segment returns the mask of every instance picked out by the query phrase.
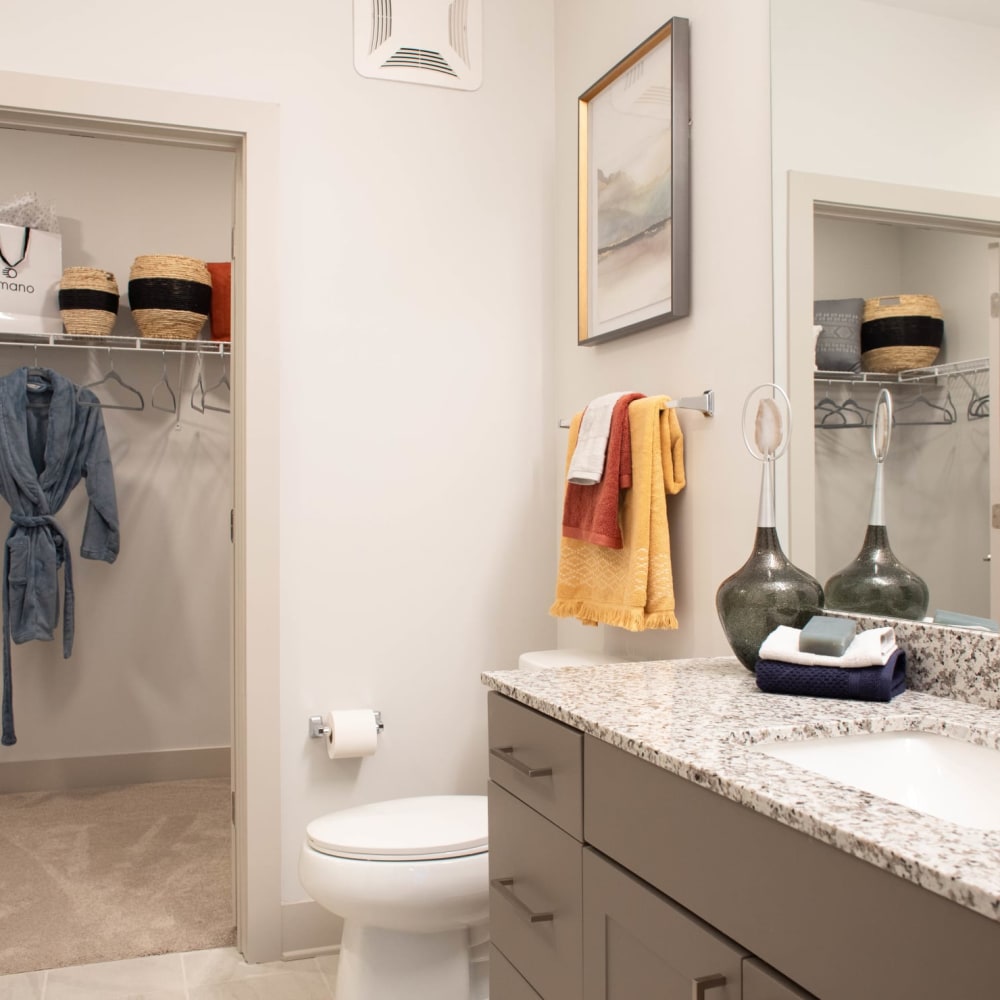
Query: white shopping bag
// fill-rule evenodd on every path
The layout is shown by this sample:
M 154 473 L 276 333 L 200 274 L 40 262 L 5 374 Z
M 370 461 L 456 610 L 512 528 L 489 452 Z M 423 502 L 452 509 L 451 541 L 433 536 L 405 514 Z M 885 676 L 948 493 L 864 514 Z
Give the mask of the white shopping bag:
M 63 332 L 58 302 L 58 292 L 62 274 L 62 238 L 60 234 L 19 226 L 0 224 L 0 332 L 39 334 Z

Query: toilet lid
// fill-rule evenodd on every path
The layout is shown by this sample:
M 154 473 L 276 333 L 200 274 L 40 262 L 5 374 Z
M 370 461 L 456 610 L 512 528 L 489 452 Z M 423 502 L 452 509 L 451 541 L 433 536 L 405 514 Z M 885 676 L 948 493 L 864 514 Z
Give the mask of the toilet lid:
M 487 800 L 485 796 L 460 795 L 456 796 L 425 796 L 377 802 L 331 813 L 313 820 L 306 827 L 308 846 L 324 854 L 351 859 L 381 861 L 402 861 L 431 860 L 467 856 L 486 852 L 488 843 L 487 818 Z

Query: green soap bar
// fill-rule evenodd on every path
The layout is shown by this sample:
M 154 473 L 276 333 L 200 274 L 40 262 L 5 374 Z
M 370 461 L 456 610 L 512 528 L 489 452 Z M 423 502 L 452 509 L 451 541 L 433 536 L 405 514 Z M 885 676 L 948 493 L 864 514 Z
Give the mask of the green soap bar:
M 812 617 L 800 633 L 799 644 L 799 651 L 830 656 L 841 656 L 846 651 L 856 634 L 857 626 L 853 620 L 818 615 Z
M 936 610 L 933 619 L 933 623 L 945 625 L 974 628 L 995 632 L 1000 632 L 1000 625 L 995 620 L 943 610 Z

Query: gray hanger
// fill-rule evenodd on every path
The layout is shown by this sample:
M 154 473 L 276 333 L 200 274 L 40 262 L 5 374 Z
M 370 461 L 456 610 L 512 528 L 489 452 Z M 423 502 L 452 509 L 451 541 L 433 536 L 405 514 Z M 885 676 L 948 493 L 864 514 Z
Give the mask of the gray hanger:
M 157 381 L 151 394 L 150 404 L 152 407 L 167 413 L 176 413 L 178 407 L 177 398 L 169 382 L 166 363 L 166 351 L 162 352 L 162 370 L 160 379 Z M 156 402 L 157 391 L 163 386 L 169 397 L 170 403 L 170 407 Z
M 231 413 L 231 408 L 209 404 L 206 399 L 211 393 L 224 388 L 228 394 L 231 390 L 228 374 L 228 366 L 223 356 L 223 371 L 219 380 L 210 387 L 205 388 L 202 376 L 202 368 L 200 363 L 197 380 L 192 392 L 191 403 L 192 407 L 199 412 L 203 413 L 207 410 L 225 413 Z
M 83 406 L 94 406 L 106 409 L 117 409 L 137 411 L 142 411 L 145 407 L 145 401 L 140 391 L 124 381 L 114 368 L 113 359 L 110 348 L 108 348 L 109 360 L 109 368 L 105 375 L 97 381 L 80 386 L 77 391 L 76 402 Z M 82 390 L 87 389 L 93 389 L 109 382 L 115 382 L 122 388 L 135 395 L 138 401 L 137 405 L 119 404 L 112 403 L 92 402 L 82 398 Z

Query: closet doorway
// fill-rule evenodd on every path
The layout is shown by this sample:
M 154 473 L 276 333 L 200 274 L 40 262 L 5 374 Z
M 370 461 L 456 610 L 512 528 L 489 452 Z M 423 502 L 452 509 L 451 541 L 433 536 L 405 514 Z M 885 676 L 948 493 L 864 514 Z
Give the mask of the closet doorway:
M 234 897 L 238 947 L 249 962 L 280 958 L 280 820 L 278 766 L 278 394 L 274 372 L 280 322 L 276 290 L 278 115 L 275 106 L 246 102 L 0 72 L 0 129 L 22 131 L 22 140 L 44 147 L 46 142 L 130 143 L 168 159 L 189 151 L 194 158 L 214 156 L 231 171 L 231 252 L 233 260 L 233 334 L 231 356 L 187 354 L 185 383 L 178 395 L 178 406 L 188 405 L 194 367 L 203 365 L 203 385 L 215 382 L 225 363 L 232 388 L 226 429 L 200 427 L 204 449 L 225 455 L 231 472 L 232 538 L 220 547 L 214 534 L 211 547 L 223 553 L 228 567 L 214 581 L 232 593 L 223 595 L 225 648 L 231 661 L 226 682 L 230 711 Z M 110 358 L 131 382 L 154 381 L 160 376 L 161 353 L 137 351 L 130 355 L 39 347 L 39 367 L 69 367 L 68 377 L 106 367 Z M 154 601 L 156 566 L 151 564 L 149 586 L 135 586 Z M 141 184 L 144 178 L 123 168 L 122 184 Z M 129 220 L 87 220 L 88 226 L 127 225 Z M 19 656 L 27 647 L 14 647 L 15 713 Z M 127 274 L 114 267 L 127 303 Z M 177 363 L 163 352 L 168 374 L 178 371 Z M 13 366 L 9 359 L 12 348 L 3 348 L 4 373 Z M 147 252 L 185 252 L 152 245 Z M 179 491 L 189 476 L 177 469 Z M 133 492 L 131 503 L 142 504 L 141 490 Z M 143 613 L 123 605 L 122 616 Z M 82 618 L 77 625 L 78 636 L 88 625 Z M 197 563 L 183 569 L 197 575 Z M 63 169 L 74 170 L 70 156 Z M 92 585 L 87 600 L 97 599 Z M 0 757 L 0 790 L 4 764 Z

